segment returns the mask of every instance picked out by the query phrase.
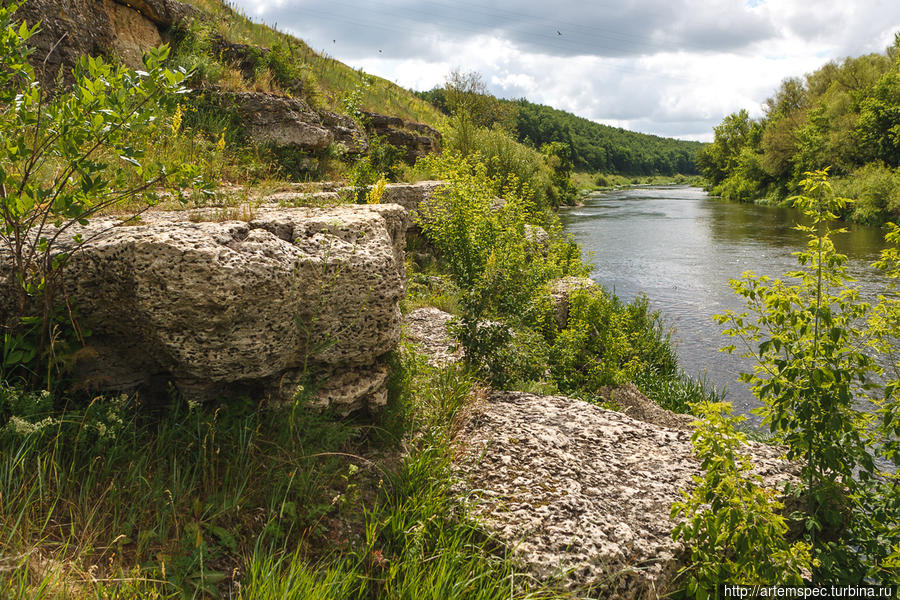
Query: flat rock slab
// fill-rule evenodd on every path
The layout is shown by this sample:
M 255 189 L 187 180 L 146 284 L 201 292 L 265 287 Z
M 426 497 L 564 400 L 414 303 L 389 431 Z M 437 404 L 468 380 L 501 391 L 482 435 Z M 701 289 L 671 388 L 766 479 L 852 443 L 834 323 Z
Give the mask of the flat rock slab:
M 691 431 L 654 425 L 571 398 L 499 391 L 493 392 L 467 414 L 456 437 L 459 450 L 456 464 L 465 497 L 489 534 L 505 544 L 528 571 L 541 580 L 555 582 L 572 591 L 590 589 L 604 597 L 627 598 L 653 598 L 674 590 L 673 578 L 683 563 L 684 549 L 671 540 L 670 506 L 701 472 L 697 461 L 692 457 Z M 746 447 L 766 485 L 774 485 L 792 478 L 793 466 L 779 459 L 782 449 L 752 443 Z
M 429 364 L 438 367 L 446 366 L 461 361 L 463 357 L 462 351 L 447 332 L 447 323 L 453 318 L 451 314 L 433 307 L 424 307 L 412 311 L 404 317 L 404 331 L 407 337 L 428 360 Z

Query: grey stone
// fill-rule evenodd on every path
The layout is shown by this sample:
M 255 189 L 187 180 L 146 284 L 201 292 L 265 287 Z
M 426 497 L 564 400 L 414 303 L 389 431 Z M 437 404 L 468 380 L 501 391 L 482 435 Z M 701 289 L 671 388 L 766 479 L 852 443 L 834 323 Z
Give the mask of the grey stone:
M 462 351 L 447 332 L 447 323 L 454 317 L 450 314 L 434 307 L 423 307 L 410 312 L 404 318 L 404 331 L 406 338 L 412 342 L 418 351 L 425 355 L 432 366 L 443 367 L 461 361 L 463 357 Z
M 399 304 L 404 292 L 405 217 L 399 205 L 318 208 L 259 207 L 252 221 L 192 222 L 190 212 L 145 213 L 139 225 L 117 227 L 115 220 L 99 219 L 80 231 L 90 242 L 72 255 L 65 271 L 65 293 L 84 327 L 92 332 L 84 359 L 78 366 L 81 379 L 103 389 L 125 389 L 167 378 L 197 399 L 256 390 L 278 400 L 290 399 L 294 392 L 286 384 L 308 365 L 358 390 L 352 394 L 324 381 L 325 401 L 343 413 L 367 403 L 383 404 L 384 379 L 379 359 L 399 342 L 401 319 Z M 0 284 L 10 290 L 9 262 L 0 252 Z M 350 375 L 369 371 L 380 382 L 373 387 Z M 6 323 L 10 293 L 5 294 L 7 306 L 0 306 L 0 315 Z
M 304 151 L 313 151 L 325 149 L 334 139 L 333 133 L 321 123 L 321 117 L 304 102 L 298 99 L 257 92 L 235 92 L 219 90 L 211 93 L 222 109 L 238 111 L 242 123 L 253 140 L 259 143 L 269 143 L 279 146 L 295 146 Z
M 675 589 L 674 579 L 685 558 L 685 549 L 671 539 L 670 506 L 701 472 L 693 455 L 689 431 L 654 425 L 574 399 L 513 392 L 494 392 L 467 412 L 457 434 L 456 470 L 462 481 L 458 488 L 488 534 L 504 544 L 533 576 L 575 592 L 590 589 L 600 597 L 631 599 L 661 597 Z M 765 485 L 778 486 L 796 476 L 796 466 L 780 459 L 783 449 L 751 443 L 745 447 Z

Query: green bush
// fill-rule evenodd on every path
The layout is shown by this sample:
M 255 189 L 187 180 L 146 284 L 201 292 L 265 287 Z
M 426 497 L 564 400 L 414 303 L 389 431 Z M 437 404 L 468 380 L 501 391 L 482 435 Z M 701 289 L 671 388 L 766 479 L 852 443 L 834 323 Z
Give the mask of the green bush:
M 875 310 L 860 300 L 859 289 L 849 284 L 845 256 L 836 252 L 831 237 L 830 225 L 847 200 L 835 197 L 825 171 L 810 172 L 802 183 L 805 193 L 795 200 L 813 224 L 796 227 L 809 236 L 807 250 L 797 253 L 798 269 L 787 274 L 791 281 L 746 274 L 731 283 L 736 293 L 745 298 L 749 311 L 738 315 L 731 311 L 716 318 L 727 327 L 725 334 L 740 338 L 756 363 L 754 372 L 740 375 L 761 401 L 764 422 L 789 448 L 787 456 L 802 464 L 802 479 L 795 492 L 806 496 L 807 508 L 800 518 L 818 564 L 813 573 L 815 581 L 859 582 L 865 576 L 897 579 L 898 572 L 885 572 L 886 554 L 892 551 L 889 543 L 878 542 L 886 530 L 871 515 L 892 515 L 896 524 L 897 480 L 876 463 L 875 452 L 900 464 L 900 454 L 895 452 L 900 429 L 894 420 L 900 411 L 894 390 L 899 380 L 895 377 L 883 384 L 882 369 L 872 356 L 879 352 L 893 361 L 900 317 L 897 300 L 883 295 Z M 885 251 L 881 265 L 893 281 L 900 273 L 895 246 Z M 868 403 L 879 409 L 874 414 L 865 410 Z
M 73 88 L 51 96 L 43 91 L 26 59 L 30 52 L 24 44 L 36 29 L 23 23 L 17 28 L 11 23 L 17 3 L 0 8 L 0 136 L 4 141 L 0 146 L 0 241 L 8 252 L 13 298 L 0 318 L 4 339 L 4 377 L 12 363 L 18 362 L 33 384 L 40 382 L 49 387 L 60 365 L 55 340 L 67 337 L 59 328 L 74 332 L 75 339 L 83 337 L 72 322 L 74 313 L 68 309 L 60 315 L 60 276 L 69 256 L 86 242 L 75 230 L 99 212 L 115 208 L 139 212 L 153 203 L 155 190 L 163 185 L 179 191 L 195 182 L 196 167 L 171 156 L 147 156 L 146 149 L 151 140 L 165 134 L 165 109 L 183 89 L 185 71 L 171 71 L 163 67 L 170 51 L 166 45 L 144 54 L 144 72 L 136 72 L 121 66 L 114 66 L 98 58 L 82 57 L 75 68 Z M 14 346 L 20 353 L 17 360 L 8 350 Z M 72 242 L 63 250 L 64 240 Z
M 849 176 L 835 180 L 834 185 L 836 194 L 854 200 L 851 213 L 853 220 L 864 223 L 875 224 L 881 224 L 887 219 L 900 217 L 900 172 L 887 167 L 882 163 L 874 162 L 867 164 L 852 172 Z
M 603 386 L 619 385 L 649 376 L 667 381 L 678 374 L 676 358 L 658 312 L 651 311 L 646 297 L 640 297 L 630 304 L 624 304 L 615 296 L 587 289 L 575 291 L 569 298 L 568 327 L 557 334 L 550 352 L 551 370 L 561 390 L 596 392 Z
M 803 575 L 813 566 L 809 545 L 802 542 L 789 543 L 786 538 L 788 526 L 781 512 L 784 507 L 771 490 L 764 488 L 760 477 L 751 475 L 751 461 L 739 451 L 746 437 L 734 428 L 743 418 L 730 416 L 731 406 L 727 403 L 698 403 L 692 408 L 700 418 L 691 439 L 695 454 L 703 470 L 703 477 L 694 476 L 695 487 L 689 492 L 682 491 L 683 500 L 672 505 L 671 516 L 673 520 L 681 519 L 672 532 L 673 539 L 682 541 L 690 548 L 690 563 L 679 573 L 687 579 L 685 585 L 688 596 L 704 600 L 710 597 L 718 597 L 718 586 L 723 583 L 751 585 L 804 585 Z

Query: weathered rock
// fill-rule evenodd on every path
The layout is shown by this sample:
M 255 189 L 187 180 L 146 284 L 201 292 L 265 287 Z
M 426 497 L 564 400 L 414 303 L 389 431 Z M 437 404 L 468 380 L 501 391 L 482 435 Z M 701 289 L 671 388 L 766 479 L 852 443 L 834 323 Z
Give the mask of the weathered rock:
M 618 405 L 621 412 L 637 420 L 669 428 L 691 430 L 691 423 L 696 419 L 692 415 L 676 413 L 663 408 L 642 394 L 632 382 L 615 388 L 605 387 L 600 389 L 600 396 L 607 400 Z
M 243 126 L 252 139 L 259 143 L 269 143 L 279 146 L 295 146 L 304 151 L 314 151 L 326 148 L 334 139 L 332 132 L 322 125 L 321 117 L 304 102 L 298 99 L 257 92 L 235 92 L 219 90 L 212 93 L 214 100 L 223 110 L 237 111 Z
M 334 141 L 344 146 L 348 154 L 363 154 L 367 152 L 369 147 L 368 139 L 366 134 L 357 121 L 349 117 L 328 111 L 319 111 L 323 125 L 331 131 L 334 137 Z
M 428 204 L 437 189 L 446 186 L 446 182 L 429 180 L 411 184 L 405 183 L 394 183 L 386 185 L 382 198 L 382 203 L 389 203 L 398 204 L 406 209 L 408 217 L 408 226 L 414 226 L 418 221 L 420 209 Z
M 558 582 L 571 591 L 591 587 L 599 596 L 629 599 L 660 597 L 673 590 L 673 579 L 683 562 L 684 549 L 670 539 L 673 523 L 669 518 L 670 505 L 680 498 L 679 489 L 687 488 L 701 469 L 692 454 L 689 431 L 654 425 L 574 399 L 512 392 L 493 392 L 467 414 L 456 437 L 459 448 L 456 466 L 469 504 L 489 534 L 505 544 L 516 558 L 538 579 Z M 779 459 L 780 449 L 751 443 L 746 447 L 765 483 L 774 486 L 795 476 L 794 466 Z
M 405 150 L 405 161 L 413 165 L 417 159 L 430 153 L 439 153 L 441 149 L 441 133 L 425 124 L 406 121 L 400 118 L 363 111 L 363 115 L 367 130 L 383 138 L 392 145 Z
M 583 277 L 566 277 L 550 282 L 550 293 L 555 311 L 556 320 L 557 324 L 560 329 L 565 329 L 568 325 L 570 301 L 571 295 L 578 290 L 593 290 L 601 294 L 601 289 L 593 280 Z
M 461 361 L 463 357 L 461 350 L 447 332 L 447 323 L 453 318 L 451 314 L 433 307 L 423 307 L 410 312 L 404 318 L 404 330 L 407 338 L 416 346 L 417 350 L 428 357 L 429 364 L 439 367 L 446 366 Z
M 119 4 L 138 12 L 145 18 L 160 26 L 168 28 L 177 22 L 200 14 L 199 10 L 187 4 L 174 0 L 113 0 Z
M 40 21 L 40 31 L 28 41 L 36 49 L 31 58 L 44 89 L 54 89 L 58 76 L 65 85 L 72 82 L 72 70 L 81 56 L 111 55 L 119 57 L 126 64 L 132 67 L 140 67 L 143 52 L 160 44 L 166 31 L 176 22 L 195 13 L 195 9 L 174 0 L 29 0 L 16 11 L 16 16 L 32 25 Z
M 187 393 L 199 399 L 256 389 L 276 399 L 290 399 L 294 392 L 288 384 L 308 365 L 330 374 L 338 383 L 323 382 L 321 399 L 344 413 L 364 404 L 383 404 L 384 375 L 378 359 L 399 342 L 401 319 L 398 303 L 403 294 L 404 209 L 395 205 L 318 208 L 259 208 L 252 221 L 191 222 L 186 212 L 145 214 L 137 226 L 114 227 L 111 220 L 95 220 L 83 234 L 92 241 L 72 256 L 65 272 L 65 291 L 83 326 L 90 330 L 88 358 L 79 364 L 81 379 L 106 389 L 131 388 L 169 379 Z M 0 280 L 9 290 L 8 258 L 0 262 Z M 354 375 L 366 372 L 372 375 L 366 383 Z

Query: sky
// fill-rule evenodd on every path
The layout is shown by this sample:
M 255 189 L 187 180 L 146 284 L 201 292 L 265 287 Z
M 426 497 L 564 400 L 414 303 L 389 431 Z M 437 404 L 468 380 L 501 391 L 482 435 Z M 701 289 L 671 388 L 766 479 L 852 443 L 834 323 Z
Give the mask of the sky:
M 490 92 L 501 98 L 521 98 L 562 109 L 601 123 L 667 137 L 712 141 L 713 129 L 728 114 L 745 108 L 756 118 L 783 79 L 807 74 L 829 61 L 885 50 L 900 30 L 900 0 L 504 0 L 488 3 L 464 0 L 230 0 L 249 17 L 300 37 L 315 49 L 350 65 L 417 91 L 442 85 L 451 70 L 480 73 Z

